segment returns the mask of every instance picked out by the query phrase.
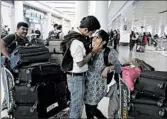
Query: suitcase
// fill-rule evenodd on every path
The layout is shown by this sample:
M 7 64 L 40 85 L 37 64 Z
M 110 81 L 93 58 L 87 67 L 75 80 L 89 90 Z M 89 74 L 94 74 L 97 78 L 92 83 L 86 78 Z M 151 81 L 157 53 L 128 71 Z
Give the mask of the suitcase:
M 62 41 L 63 40 L 56 40 L 54 41 L 49 41 L 49 45 L 48 48 L 50 53 L 53 54 L 57 54 L 55 53 L 62 54 L 62 51 L 60 49 L 60 45 Z
M 167 82 L 163 80 L 157 79 L 153 79 L 140 77 L 136 82 L 135 85 L 135 89 L 138 91 L 145 92 L 143 93 L 148 92 L 149 92 L 155 95 L 159 95 L 160 97 L 164 97 L 166 100 L 167 96 Z
M 66 84 L 65 82 L 61 82 L 60 84 L 59 82 L 59 85 L 53 83 L 45 85 L 46 86 L 39 86 L 38 89 L 38 96 L 39 102 L 38 109 L 39 117 L 42 118 L 48 118 L 53 116 L 58 113 L 62 110 L 66 108 L 68 106 L 67 103 L 67 93 Z
M 137 53 L 138 52 L 144 53 L 145 51 L 145 47 L 140 45 L 138 45 L 136 49 Z
M 51 58 L 50 62 L 53 63 L 57 64 L 61 64 L 63 57 L 63 55 L 61 54 L 51 54 Z
M 50 57 L 49 50 L 44 46 L 37 46 L 33 45 L 35 46 L 20 46 L 18 47 L 12 52 L 11 57 L 10 64 L 10 68 L 13 70 L 22 66 L 25 66 L 32 63 L 39 62 L 48 62 Z
M 13 92 L 13 96 L 16 104 L 35 104 L 38 100 L 38 95 L 36 89 L 36 87 L 30 87 L 32 88 L 28 87 L 27 87 L 23 85 L 19 86 L 15 86 L 15 88 Z
M 136 116 L 140 115 L 138 116 L 142 115 L 146 115 L 151 116 L 155 118 L 161 118 L 159 117 L 167 118 L 167 117 L 166 113 L 167 115 L 167 110 L 166 108 L 153 105 L 145 104 L 131 103 L 130 102 L 129 115 L 133 117 L 134 116 L 138 117 Z M 137 113 L 134 115 L 132 115 L 132 113 Z M 144 119 L 146 119 L 145 117 Z
M 141 73 L 141 77 L 153 79 L 162 80 L 167 82 L 167 72 L 163 71 L 145 71 Z
M 20 68 L 18 74 L 17 74 L 18 76 L 16 80 L 16 84 L 25 83 L 28 87 L 37 85 L 38 84 L 49 83 L 51 82 L 58 83 L 62 81 L 66 81 L 66 74 L 61 71 L 60 66 L 55 64 L 49 63 L 37 63 L 30 65 Z
M 136 98 L 131 100 L 132 103 L 142 104 L 151 105 L 162 107 L 167 107 L 167 102 L 164 102 L 164 100 L 156 100 L 149 98 L 151 99 L 144 97 L 140 97 L 138 98 L 137 96 Z
M 17 119 L 40 119 L 38 118 L 37 105 L 17 105 L 16 109 L 13 111 L 14 118 Z

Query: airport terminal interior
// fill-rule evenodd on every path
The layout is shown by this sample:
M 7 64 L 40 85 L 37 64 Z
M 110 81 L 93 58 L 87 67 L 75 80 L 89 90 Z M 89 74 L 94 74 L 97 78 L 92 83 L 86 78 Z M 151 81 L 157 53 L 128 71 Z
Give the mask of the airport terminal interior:
M 1 58 L 1 96 L 1 119 L 45 119 L 86 118 L 96 118 L 100 119 L 104 118 L 123 119 L 132 117 L 135 119 L 167 119 L 167 1 L 163 0 L 151 1 L 147 0 L 107 1 L 54 1 L 50 0 L 46 1 L 34 0 L 27 1 L 15 0 L 1 0 L 1 38 L 0 42 Z M 105 64 L 105 55 L 101 54 L 106 47 L 110 49 L 107 59 L 108 65 Z M 19 42 L 26 41 L 30 45 L 20 46 Z M 71 65 L 72 61 L 72 69 L 66 69 L 65 65 Z M 109 76 L 112 72 L 112 77 L 108 84 Z M 64 51 L 60 50 L 62 46 L 66 47 Z M 69 41 L 73 48 L 68 47 Z M 85 74 L 84 67 L 88 68 Z M 85 82 L 80 81 L 86 77 Z M 75 67 L 79 73 L 74 71 Z M 99 23 L 94 24 L 97 20 Z M 105 45 L 101 44 L 105 41 Z M 102 42 L 97 46 L 98 42 Z M 71 50 L 79 50 L 75 52 Z M 69 52 L 69 57 L 66 56 Z

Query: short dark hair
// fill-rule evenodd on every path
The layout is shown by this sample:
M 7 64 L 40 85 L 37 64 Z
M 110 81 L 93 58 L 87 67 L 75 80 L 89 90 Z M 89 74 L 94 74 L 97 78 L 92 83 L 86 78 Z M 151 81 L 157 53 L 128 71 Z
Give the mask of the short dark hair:
M 27 23 L 23 22 L 19 22 L 17 25 L 18 30 L 21 26 L 28 28 L 29 26 Z
M 99 27 L 101 27 L 99 22 L 97 18 L 93 16 L 89 16 L 85 17 L 81 20 L 80 25 L 79 27 L 82 28 L 88 28 L 89 31 L 93 31 L 99 29 L 101 28 Z
M 58 26 L 58 24 L 54 24 L 54 28 Z
M 62 28 L 62 25 L 58 25 L 57 28 L 59 30 L 63 29 Z

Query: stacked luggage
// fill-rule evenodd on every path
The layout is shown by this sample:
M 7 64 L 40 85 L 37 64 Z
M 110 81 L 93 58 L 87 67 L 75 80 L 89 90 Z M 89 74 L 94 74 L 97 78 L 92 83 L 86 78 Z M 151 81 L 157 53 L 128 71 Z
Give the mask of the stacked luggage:
M 15 119 L 40 119 L 38 118 L 45 119 L 51 117 L 62 111 L 64 109 L 68 107 L 67 87 L 66 78 L 66 74 L 63 73 L 60 68 L 60 65 L 54 63 L 54 64 L 49 61 L 50 59 L 49 50 L 44 46 L 22 46 L 20 47 L 19 47 L 13 52 L 11 57 L 12 59 L 10 63 L 10 68 L 13 73 L 15 81 L 15 85 L 12 93 L 15 104 L 14 108 L 12 109 L 11 113 Z
M 130 107 L 129 116 L 134 117 L 136 118 L 134 119 L 152 119 L 154 118 L 159 119 L 163 119 L 167 118 L 167 72 L 157 71 L 144 71 L 143 73 L 142 71 L 140 78 L 136 80 L 135 86 L 135 90 L 131 96 L 131 97 Z
M 62 41 L 61 39 L 55 39 L 57 40 L 49 41 L 48 43 L 48 47 L 51 58 L 51 62 L 53 63 L 60 64 L 63 58 L 63 54 L 61 50 L 60 49 L 60 45 Z

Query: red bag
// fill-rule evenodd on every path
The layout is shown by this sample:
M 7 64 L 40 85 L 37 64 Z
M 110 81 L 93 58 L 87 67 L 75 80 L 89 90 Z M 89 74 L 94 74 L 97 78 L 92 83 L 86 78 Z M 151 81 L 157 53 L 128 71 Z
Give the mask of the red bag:
M 134 80 L 138 77 L 139 77 L 141 73 L 141 69 L 137 67 L 134 67 L 126 66 L 121 68 L 122 72 L 122 78 L 126 83 L 129 89 L 132 91 L 134 90 Z

